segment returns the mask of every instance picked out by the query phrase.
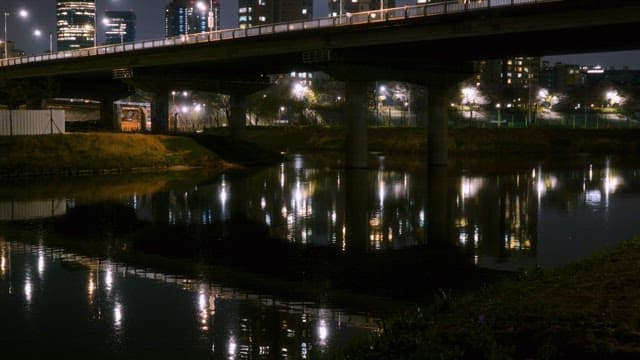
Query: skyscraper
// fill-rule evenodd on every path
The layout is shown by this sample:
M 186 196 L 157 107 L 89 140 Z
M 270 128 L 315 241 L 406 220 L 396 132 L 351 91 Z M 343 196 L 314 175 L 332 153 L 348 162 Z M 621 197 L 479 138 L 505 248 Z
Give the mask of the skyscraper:
M 105 44 L 115 44 L 126 43 L 135 41 L 136 30 L 135 26 L 136 22 L 136 16 L 134 12 L 130 11 L 105 11 L 104 26 L 106 26 L 105 35 Z
M 380 10 L 381 6 L 385 9 L 395 7 L 395 0 L 329 0 L 329 10 L 330 16 L 338 16 L 342 14 L 351 13 L 361 12 L 363 11 Z M 342 7 L 342 10 L 339 8 Z
M 174 0 L 165 7 L 165 36 L 169 37 L 204 32 L 218 30 L 220 22 L 219 19 L 219 5 L 217 0 Z
M 312 0 L 239 0 L 238 11 L 238 22 L 240 27 L 243 28 L 273 23 L 301 20 L 309 20 L 313 18 L 313 4 Z
M 77 0 L 73 1 L 65 0 L 57 0 L 57 49 L 60 51 L 91 47 L 96 45 L 96 21 L 95 0 Z

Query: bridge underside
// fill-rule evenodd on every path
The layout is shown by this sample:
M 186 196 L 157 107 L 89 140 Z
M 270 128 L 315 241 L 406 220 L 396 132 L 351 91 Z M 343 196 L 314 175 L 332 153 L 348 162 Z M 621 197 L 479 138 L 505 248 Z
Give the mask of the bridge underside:
M 367 82 L 390 80 L 409 82 L 427 86 L 429 90 L 429 118 L 430 134 L 440 134 L 429 143 L 439 143 L 446 129 L 440 104 L 452 87 L 473 75 L 473 61 L 516 56 L 539 56 L 589 52 L 640 49 L 640 37 L 636 35 L 640 25 L 640 1 L 620 0 L 565 0 L 439 16 L 429 16 L 389 22 L 374 22 L 358 25 L 319 28 L 205 43 L 144 49 L 120 54 L 81 57 L 0 68 L 0 84 L 10 87 L 18 83 L 40 84 L 53 82 L 60 84 L 59 93 L 74 93 L 95 94 L 94 98 L 114 99 L 136 87 L 156 94 L 155 115 L 159 120 L 156 130 L 166 131 L 168 94 L 171 89 L 182 88 L 231 94 L 234 125 L 243 127 L 244 96 L 269 86 L 268 75 L 288 73 L 295 71 L 322 71 L 339 80 L 346 82 L 348 91 L 354 99 L 361 98 Z M 362 110 L 354 105 L 350 111 L 357 124 L 363 121 L 358 117 Z M 114 79 L 114 73 L 129 74 L 122 79 Z M 366 138 L 366 128 L 364 138 L 354 139 L 353 143 L 362 143 Z M 362 165 L 362 156 L 358 155 L 356 163 Z M 357 125 L 354 131 L 362 131 L 362 125 Z

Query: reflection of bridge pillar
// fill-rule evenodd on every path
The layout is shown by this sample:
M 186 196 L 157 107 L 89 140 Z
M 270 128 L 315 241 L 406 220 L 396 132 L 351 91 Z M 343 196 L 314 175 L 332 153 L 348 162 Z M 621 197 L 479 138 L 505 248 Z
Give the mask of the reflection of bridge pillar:
M 158 91 L 153 94 L 152 104 L 151 109 L 152 131 L 158 133 L 164 133 L 168 132 L 169 128 L 169 93 L 167 89 Z
M 447 166 L 434 166 L 428 167 L 427 180 L 427 217 L 428 221 L 427 228 L 427 242 L 430 246 L 441 247 L 438 245 L 444 245 L 448 244 L 449 234 L 449 228 L 448 193 Z
M 368 100 L 366 95 L 368 87 L 368 83 L 363 81 L 347 81 L 345 93 L 346 100 L 347 122 L 346 145 L 346 164 L 347 168 L 366 168 L 368 151 L 367 146 L 367 123 L 366 116 Z
M 232 140 L 238 140 L 243 138 L 245 132 L 246 124 L 246 96 L 238 93 L 230 95 L 230 117 L 229 121 L 231 133 Z
M 427 136 L 428 166 L 440 166 L 448 164 L 448 126 L 446 89 L 434 86 L 428 88 L 428 125 Z
M 369 234 L 369 224 L 368 219 L 369 205 L 368 201 L 369 195 L 369 189 L 368 170 L 364 169 L 346 169 L 345 174 L 345 241 L 348 251 L 365 252 L 367 249 Z

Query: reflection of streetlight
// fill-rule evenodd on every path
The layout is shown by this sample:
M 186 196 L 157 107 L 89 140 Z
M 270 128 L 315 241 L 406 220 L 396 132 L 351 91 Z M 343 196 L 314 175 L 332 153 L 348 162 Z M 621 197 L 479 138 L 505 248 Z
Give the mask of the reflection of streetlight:
M 496 106 L 498 113 L 497 123 L 497 127 L 501 127 L 501 105 L 499 102 Z
M 8 47 L 7 28 L 7 17 L 12 14 L 10 13 L 12 12 L 4 11 L 3 16 L 4 14 L 4 58 L 8 58 Z M 24 18 L 28 17 L 28 13 L 25 9 L 20 9 L 17 13 L 19 17 Z

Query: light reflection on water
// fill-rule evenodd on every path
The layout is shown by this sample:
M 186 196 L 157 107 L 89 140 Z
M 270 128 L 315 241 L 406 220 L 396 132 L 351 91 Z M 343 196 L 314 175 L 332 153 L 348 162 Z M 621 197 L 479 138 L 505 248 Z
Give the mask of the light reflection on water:
M 342 252 L 380 253 L 421 245 L 437 247 L 445 243 L 461 250 L 479 267 L 509 271 L 562 265 L 640 233 L 636 216 L 640 211 L 640 170 L 596 160 L 566 169 L 541 166 L 487 175 L 481 171 L 430 172 L 426 169 L 398 170 L 387 167 L 386 159 L 380 156 L 378 168 L 354 171 L 315 163 L 297 155 L 291 162 L 246 173 L 229 173 L 201 184 L 175 186 L 164 192 L 114 194 L 114 200 L 131 208 L 139 221 L 160 224 L 221 224 L 240 215 L 268 225 L 272 236 L 295 244 L 331 247 Z M 12 336 L 30 337 L 29 324 L 39 322 L 39 327 L 54 333 L 60 330 L 49 324 L 66 323 L 80 330 L 71 334 L 83 339 L 85 331 L 109 341 L 90 344 L 108 353 L 146 344 L 176 344 L 193 352 L 222 354 L 227 358 L 267 357 L 312 358 L 310 354 L 328 349 L 351 333 L 375 329 L 375 320 L 306 302 L 284 301 L 272 297 L 106 260 L 73 254 L 63 249 L 43 246 L 43 235 L 35 230 L 28 246 L 11 238 L 3 239 L 0 229 L 0 311 L 16 317 L 15 323 L 24 326 Z M 82 204 L 82 200 L 57 194 L 50 199 L 0 198 L 0 222 L 39 220 L 52 216 L 60 218 Z M 63 304 L 74 304 L 68 316 L 50 313 L 63 308 Z
M 177 350 L 185 356 L 210 353 L 223 354 L 230 359 L 251 358 L 258 354 L 267 357 L 304 359 L 310 354 L 324 352 L 354 334 L 365 334 L 377 328 L 376 319 L 366 316 L 349 314 L 338 309 L 330 309 L 307 302 L 287 301 L 265 295 L 248 292 L 178 275 L 167 274 L 133 266 L 71 253 L 61 249 L 8 241 L 0 238 L 0 259 L 4 265 L 0 274 L 0 304 L 21 303 L 28 307 L 23 309 L 30 321 L 21 321 L 21 314 L 10 313 L 6 307 L 0 308 L 4 325 L 0 327 L 3 342 L 25 341 L 20 336 L 32 337 L 31 328 L 47 329 L 56 328 L 61 332 L 46 334 L 55 339 L 60 337 L 68 348 L 36 349 L 5 348 L 4 350 L 23 350 L 25 354 L 76 350 L 99 340 L 95 338 L 87 339 L 83 332 L 107 339 L 95 349 L 97 354 L 144 351 L 149 356 L 146 347 L 151 346 L 153 358 L 171 358 Z M 32 278 L 32 268 L 43 257 L 47 263 L 41 278 Z M 22 292 L 13 295 L 9 290 L 13 285 L 22 288 Z M 41 340 L 29 339 L 36 344 Z
M 640 232 L 631 214 L 640 209 L 638 175 L 633 169 L 615 169 L 607 161 L 587 164 L 580 168 L 554 170 L 536 166 L 529 169 L 489 176 L 464 172 L 438 179 L 428 175 L 426 170 L 410 171 L 388 170 L 382 157 L 379 168 L 361 172 L 329 167 L 307 165 L 304 158 L 297 156 L 294 161 L 249 174 L 230 174 L 190 189 L 169 192 L 166 197 L 146 195 L 131 199 L 139 218 L 155 221 L 153 207 L 166 207 L 170 223 L 199 223 L 206 224 L 231 218 L 240 214 L 269 225 L 272 236 L 299 244 L 333 247 L 344 250 L 385 251 L 441 241 L 454 244 L 468 251 L 480 266 L 510 270 L 525 268 L 558 266 L 586 255 L 600 247 L 624 240 Z M 435 239 L 428 227 L 441 217 L 447 229 L 445 239 Z M 566 248 L 563 244 L 580 239 L 575 248 Z M 429 194 L 429 181 L 439 194 Z M 633 207 L 634 211 L 619 211 L 620 206 Z M 445 196 L 442 204 L 437 203 L 437 196 Z

